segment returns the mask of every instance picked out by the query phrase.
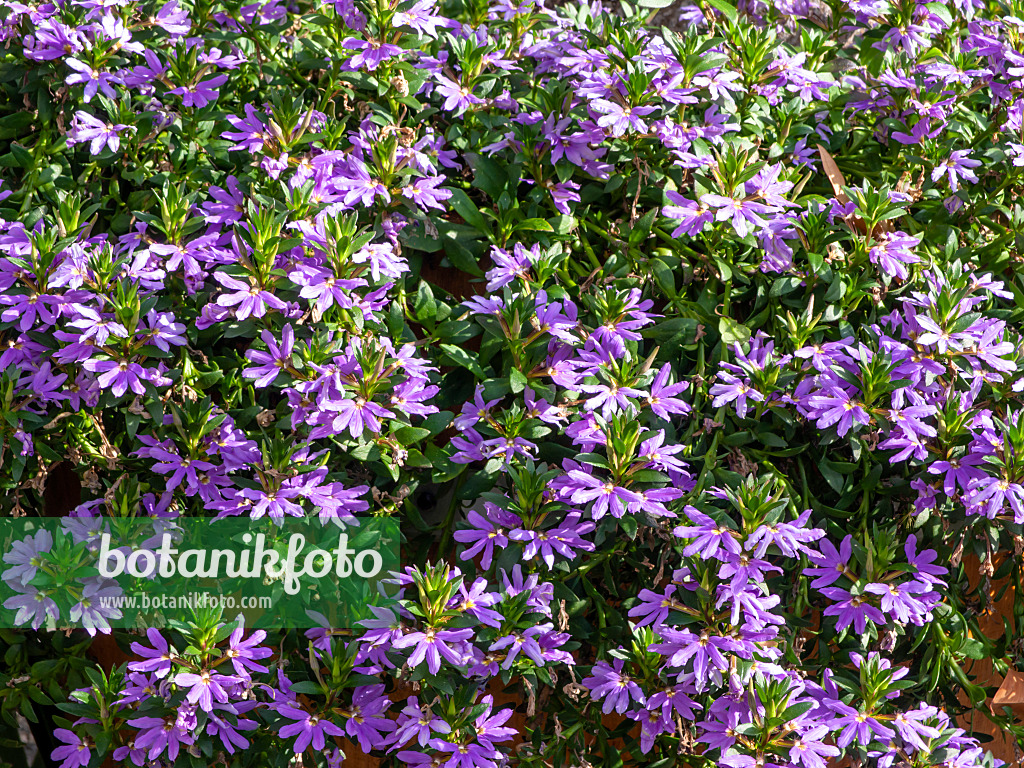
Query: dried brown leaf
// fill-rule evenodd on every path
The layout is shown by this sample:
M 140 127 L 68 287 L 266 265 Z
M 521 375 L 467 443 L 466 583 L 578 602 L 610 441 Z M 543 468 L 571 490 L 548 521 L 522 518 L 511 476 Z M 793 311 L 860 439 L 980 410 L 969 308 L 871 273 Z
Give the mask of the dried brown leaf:
M 1020 673 L 1015 670 L 1009 670 L 1007 675 L 1000 686 L 993 699 L 993 705 L 1016 704 L 1020 704 L 1024 703 L 1024 674 Z

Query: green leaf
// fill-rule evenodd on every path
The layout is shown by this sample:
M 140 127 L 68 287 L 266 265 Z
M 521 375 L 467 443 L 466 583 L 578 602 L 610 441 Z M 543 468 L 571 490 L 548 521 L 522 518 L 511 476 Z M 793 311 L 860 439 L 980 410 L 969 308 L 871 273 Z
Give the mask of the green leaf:
M 510 370 L 509 380 L 511 391 L 516 394 L 522 392 L 528 385 L 528 379 L 522 372 L 514 368 Z
M 560 214 L 559 216 L 553 217 L 547 221 L 552 225 L 551 231 L 558 235 L 566 235 L 572 232 L 578 225 L 576 218 L 570 215 Z
M 792 277 L 778 279 L 773 281 L 769 293 L 770 297 L 777 298 L 785 295 L 799 288 L 803 281 L 800 278 Z
M 492 199 L 497 200 L 509 185 L 509 177 L 503 167 L 491 159 L 477 153 L 466 153 L 467 162 L 474 172 L 473 186 L 487 193 Z
M 27 111 L 22 111 L 0 118 L 0 139 L 12 139 L 23 133 L 23 129 L 32 124 L 35 119 L 34 113 Z
M 675 286 L 675 275 L 668 265 L 659 259 L 652 259 L 650 263 L 652 272 L 659 287 L 671 298 L 675 298 L 677 294 Z
M 410 426 L 404 426 L 395 430 L 393 434 L 398 441 L 404 446 L 409 446 L 431 435 L 431 430 L 426 428 Z
M 706 0 L 707 3 L 719 11 L 734 25 L 738 20 L 738 12 L 735 6 L 725 0 Z
M 520 222 L 514 227 L 514 231 L 538 231 L 549 232 L 553 231 L 553 227 L 546 219 L 540 218 L 528 218 Z
M 925 7 L 933 14 L 939 17 L 945 24 L 948 27 L 953 25 L 953 18 L 948 8 L 940 2 L 930 2 L 925 4 Z
M 725 317 L 721 317 L 719 321 L 719 330 L 724 344 L 731 345 L 748 341 L 751 335 L 750 329 L 731 318 Z
M 417 293 L 413 305 L 416 319 L 422 322 L 433 320 L 437 313 L 437 304 L 432 291 L 429 285 L 425 280 L 421 280 L 417 288 Z
M 484 272 L 479 266 L 477 256 L 467 246 L 465 242 L 458 239 L 454 230 L 443 231 L 442 242 L 447 257 L 454 267 L 462 271 L 475 276 L 483 276 Z
M 475 205 L 464 191 L 458 188 L 451 188 L 452 195 L 448 201 L 451 208 L 470 226 L 480 232 L 486 234 L 490 234 L 490 228 L 486 220 Z
M 820 472 L 830 487 L 837 493 L 841 493 L 846 483 L 845 478 L 830 465 L 832 464 L 823 458 L 818 464 Z
M 441 344 L 440 346 L 445 355 L 455 364 L 471 371 L 478 379 L 482 380 L 486 378 L 484 373 L 477 359 L 463 348 L 450 344 Z

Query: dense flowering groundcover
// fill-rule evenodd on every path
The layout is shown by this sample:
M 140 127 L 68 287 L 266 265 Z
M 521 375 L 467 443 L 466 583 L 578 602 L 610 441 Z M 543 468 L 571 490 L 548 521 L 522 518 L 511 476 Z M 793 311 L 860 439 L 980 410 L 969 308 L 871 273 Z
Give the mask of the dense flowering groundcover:
M 999 640 L 978 631 L 995 584 L 1018 585 L 1024 544 L 1024 423 L 1021 328 L 1024 149 L 1024 8 L 1019 1 L 704 0 L 682 7 L 468 0 L 223 1 L 2 0 L 0 71 L 0 454 L 3 515 L 41 515 L 58 464 L 78 476 L 85 529 L 107 517 L 245 516 L 398 519 L 404 533 L 400 607 L 358 627 L 254 632 L 211 610 L 162 630 L 113 632 L 124 663 L 95 660 L 111 619 L 100 576 L 69 597 L 43 577 L 53 551 L 40 537 L 2 554 L 23 630 L 5 630 L 0 699 L 7 724 L 19 713 L 56 734 L 46 757 L 64 768 L 91 766 L 339 766 L 359 752 L 390 766 L 804 766 L 992 766 L 965 710 L 985 711 L 1014 738 L 1024 733 L 969 675 L 972 660 L 989 658 L 1001 674 L 1022 664 L 1019 598 Z

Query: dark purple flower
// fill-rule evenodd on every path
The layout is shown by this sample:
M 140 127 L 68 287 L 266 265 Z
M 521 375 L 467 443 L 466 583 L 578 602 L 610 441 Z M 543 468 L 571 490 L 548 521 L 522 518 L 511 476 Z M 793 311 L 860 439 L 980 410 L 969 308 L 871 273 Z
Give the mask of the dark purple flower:
M 166 752 L 167 759 L 173 762 L 177 758 L 181 745 L 189 746 L 194 743 L 194 737 L 173 718 L 169 719 L 147 716 L 127 720 L 127 726 L 140 730 L 135 739 L 135 746 L 139 749 L 144 750 L 148 748 L 147 758 L 152 761 Z
M 73 732 L 63 728 L 59 728 L 54 730 L 54 735 L 64 744 L 54 749 L 51 755 L 52 760 L 61 761 L 60 768 L 86 768 L 89 764 L 92 757 L 88 742 Z
M 146 632 L 149 641 L 153 647 L 149 648 L 137 642 L 133 642 L 130 647 L 133 654 L 143 657 L 144 661 L 133 662 L 129 663 L 129 669 L 140 672 L 153 672 L 157 678 L 162 678 L 167 676 L 171 669 L 171 661 L 174 657 L 167 642 L 157 629 L 149 628 Z
M 313 715 L 298 708 L 294 705 L 289 704 L 275 708 L 280 715 L 297 722 L 288 724 L 280 728 L 279 732 L 281 736 L 287 738 L 296 737 L 292 750 L 297 754 L 301 753 L 311 745 L 315 751 L 322 752 L 326 746 L 326 736 L 344 736 L 345 732 L 331 721 L 318 715 Z
M 868 602 L 864 596 L 853 595 L 847 590 L 835 587 L 827 587 L 820 589 L 822 594 L 837 602 L 824 610 L 824 616 L 836 616 L 836 631 L 841 631 L 852 624 L 858 634 L 864 634 L 868 620 L 878 624 L 886 624 L 885 616 L 879 609 Z
M 273 654 L 272 649 L 259 645 L 267 636 L 265 630 L 257 630 L 249 637 L 243 640 L 243 627 L 237 627 L 229 637 L 229 647 L 225 653 L 226 657 L 230 659 L 236 674 L 241 678 L 248 678 L 251 672 L 267 673 L 266 667 L 257 663 L 257 660 L 268 658 Z
M 256 379 L 253 385 L 257 388 L 267 387 L 290 365 L 294 341 L 294 333 L 292 327 L 289 323 L 283 327 L 281 344 L 278 345 L 271 331 L 266 329 L 261 332 L 261 338 L 268 348 L 268 352 L 252 349 L 246 350 L 246 358 L 256 365 L 244 369 L 242 373 L 243 377 L 249 379 Z

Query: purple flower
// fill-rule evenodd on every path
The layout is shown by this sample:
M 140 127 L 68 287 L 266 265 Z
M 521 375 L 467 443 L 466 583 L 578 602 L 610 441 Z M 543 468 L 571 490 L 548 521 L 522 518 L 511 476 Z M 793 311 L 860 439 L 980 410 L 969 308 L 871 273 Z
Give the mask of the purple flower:
M 349 50 L 359 51 L 345 63 L 345 69 L 349 71 L 356 71 L 363 69 L 374 72 L 384 61 L 403 53 L 403 49 L 399 46 L 381 42 L 377 40 L 362 40 L 354 38 L 346 38 L 342 43 L 342 47 Z
M 735 409 L 740 418 L 745 418 L 749 408 L 748 399 L 757 402 L 763 402 L 765 398 L 763 394 L 751 386 L 751 382 L 747 379 L 742 380 L 727 371 L 721 371 L 716 375 L 720 383 L 716 383 L 710 388 L 709 392 L 714 398 L 712 405 L 717 408 L 735 401 Z
M 12 584 L 11 586 L 18 594 L 6 599 L 3 604 L 5 608 L 16 611 L 13 624 L 18 625 L 30 624 L 33 630 L 37 630 L 49 619 L 56 621 L 59 617 L 59 609 L 56 603 L 48 596 L 31 585 Z
M 88 743 L 74 732 L 61 728 L 54 730 L 54 734 L 64 744 L 54 750 L 51 755 L 52 760 L 61 762 L 60 768 L 87 768 L 92 756 Z
M 429 743 L 430 747 L 442 753 L 451 753 L 447 755 L 441 754 L 438 764 L 448 768 L 494 768 L 497 764 L 494 759 L 501 756 L 492 747 L 469 743 L 459 743 L 446 741 L 442 739 L 432 739 Z M 432 760 L 426 755 L 422 755 L 428 759 L 423 761 L 424 765 L 433 765 Z M 409 752 L 403 752 L 398 755 L 409 755 Z M 410 765 L 416 764 L 410 761 Z
M 222 133 L 222 137 L 239 142 L 228 150 L 243 150 L 253 153 L 262 151 L 265 144 L 271 140 L 269 132 L 251 104 L 246 103 L 244 107 L 245 115 L 244 119 L 228 115 L 227 120 L 237 131 L 230 131 Z
M 639 133 L 647 133 L 649 127 L 641 118 L 656 111 L 656 107 L 630 107 L 604 99 L 599 98 L 591 101 L 590 106 L 600 115 L 597 120 L 597 125 L 608 130 L 611 136 L 623 136 L 631 129 Z
M 843 540 L 838 551 L 828 539 L 822 539 L 820 543 L 821 553 L 811 551 L 807 554 L 816 567 L 807 568 L 802 571 L 804 575 L 817 577 L 809 586 L 816 588 L 824 587 L 833 584 L 847 572 L 847 565 L 852 555 L 852 536 L 847 535 Z
M 604 699 L 602 711 L 606 715 L 614 711 L 622 715 L 628 708 L 632 700 L 643 706 L 645 698 L 639 685 L 630 678 L 628 674 L 623 674 L 624 660 L 620 658 L 614 658 L 612 665 L 600 660 L 594 667 L 590 677 L 583 679 L 582 684 L 588 688 L 593 699 Z
M 500 742 L 509 740 L 519 734 L 516 728 L 501 727 L 514 715 L 514 709 L 510 707 L 502 710 L 492 715 L 493 698 L 489 695 L 482 697 L 481 703 L 486 704 L 487 708 L 475 719 L 474 724 L 477 740 L 484 745 L 493 747 L 493 742 Z
M 177 674 L 173 683 L 189 689 L 186 699 L 193 704 L 197 704 L 204 712 L 209 712 L 213 709 L 214 701 L 225 704 L 229 699 L 229 694 L 227 689 L 232 688 L 243 680 L 239 677 L 223 675 L 205 669 L 198 673 L 185 672 Z
M 796 558 L 802 552 L 812 552 L 805 544 L 824 537 L 824 531 L 817 529 L 808 529 L 804 527 L 808 521 L 812 511 L 808 508 L 794 522 L 790 523 L 781 522 L 772 524 L 764 523 L 748 536 L 745 546 L 746 550 L 750 552 L 756 557 L 762 557 L 766 554 L 768 547 L 774 545 L 787 557 Z
M 405 706 L 399 715 L 397 729 L 392 738 L 394 746 L 402 746 L 415 738 L 420 747 L 425 747 L 434 733 L 447 734 L 451 733 L 451 728 L 444 720 L 433 713 L 429 706 L 420 704 L 417 696 L 413 695 L 408 698 Z
M 176 0 L 170 0 L 161 7 L 154 18 L 155 23 L 170 35 L 178 36 L 187 34 L 191 27 L 187 11 L 181 8 Z
M 388 188 L 378 180 L 371 177 L 368 170 L 362 162 L 353 162 L 344 176 L 335 180 L 334 185 L 337 191 L 343 195 L 341 205 L 345 209 L 352 209 L 357 202 L 364 207 L 370 207 L 378 197 L 385 203 L 389 203 L 391 198 Z
M 521 651 L 539 666 L 544 666 L 543 651 L 538 642 L 538 636 L 544 634 L 553 628 L 551 624 L 544 624 L 539 626 L 530 627 L 525 630 L 498 639 L 488 647 L 488 651 L 493 652 L 509 648 L 501 667 L 506 670 L 510 668 Z
M 548 191 L 552 199 L 552 203 L 558 212 L 565 215 L 570 215 L 571 211 L 569 207 L 569 203 L 574 202 L 580 202 L 581 198 L 579 194 L 580 186 L 578 183 L 571 181 L 548 183 L 547 182 L 543 185 Z
M 73 27 L 69 27 L 52 17 L 40 20 L 36 26 L 33 33 L 25 37 L 23 51 L 26 58 L 35 61 L 50 61 L 64 58 L 65 56 L 77 54 L 85 48 L 86 42 L 83 32 Z
M 362 395 L 358 395 L 353 398 L 346 398 L 338 400 L 332 400 L 324 405 L 325 410 L 337 414 L 332 417 L 328 414 L 331 434 L 340 434 L 347 429 L 353 439 L 357 439 L 366 431 L 380 434 L 382 427 L 380 419 L 393 418 L 393 413 L 377 403 L 366 399 Z M 318 430 L 316 434 L 321 434 L 324 430 Z
M 870 583 L 863 589 L 866 592 L 880 596 L 880 607 L 882 611 L 890 615 L 902 624 L 913 623 L 919 626 L 932 615 L 927 603 L 917 597 L 922 595 L 926 596 L 929 591 L 928 585 L 917 582 L 910 582 L 905 584 L 883 583 Z
M 147 376 L 145 369 L 137 363 L 124 360 L 119 361 L 94 359 L 83 362 L 83 368 L 98 375 L 97 379 L 100 387 L 111 390 L 116 397 L 122 397 L 129 389 L 138 396 L 146 393 L 142 382 Z
M 271 293 L 258 286 L 251 285 L 219 271 L 213 274 L 214 278 L 233 293 L 225 293 L 218 298 L 216 303 L 223 307 L 237 307 L 234 311 L 237 320 L 241 321 L 251 317 L 259 318 L 264 316 L 269 309 L 283 310 L 287 308 L 286 303 Z
M 884 614 L 876 607 L 867 602 L 865 597 L 852 595 L 848 590 L 834 587 L 825 587 L 820 590 L 823 595 L 839 602 L 825 609 L 824 616 L 837 616 L 836 625 L 837 631 L 841 631 L 852 624 L 858 634 L 864 634 L 868 620 L 878 624 L 886 624 Z
M 129 128 L 134 132 L 135 128 L 122 124 L 113 124 L 104 122 L 84 112 L 80 111 L 75 114 L 72 130 L 68 134 L 67 142 L 69 146 L 86 142 L 90 143 L 90 155 L 99 155 L 105 147 L 116 154 L 120 147 L 120 133 Z
M 868 255 L 871 262 L 877 265 L 884 275 L 894 276 L 904 281 L 910 276 L 905 264 L 918 263 L 921 259 L 911 250 L 921 243 L 921 236 L 915 237 L 899 231 L 891 233 L 882 233 L 876 238 L 876 242 L 869 250 Z
M 326 736 L 344 736 L 346 732 L 329 720 L 306 712 L 291 704 L 275 708 L 279 714 L 289 719 L 297 721 L 281 727 L 279 732 L 281 736 L 287 738 L 296 737 L 292 750 L 297 754 L 301 753 L 311 745 L 315 751 L 322 752 L 326 746 Z
M 14 541 L 11 545 L 11 550 L 3 554 L 3 562 L 13 566 L 4 571 L 2 579 L 12 586 L 19 585 L 26 585 L 36 575 L 38 567 L 42 564 L 43 560 L 41 554 L 50 550 L 54 544 L 50 532 L 44 529 L 40 529 L 33 535 L 19 541 Z
M 431 209 L 444 211 L 446 207 L 441 204 L 452 196 L 452 192 L 447 189 L 437 189 L 442 184 L 447 180 L 442 176 L 432 176 L 434 177 L 416 179 L 407 186 L 401 189 L 402 196 L 410 199 L 425 211 Z
M 706 684 L 714 670 L 721 672 L 729 669 L 729 663 L 723 653 L 733 650 L 733 642 L 726 638 L 710 634 L 705 630 L 698 636 L 688 630 L 677 630 L 669 628 L 661 628 L 660 633 L 665 642 L 653 644 L 648 649 L 668 656 L 665 663 L 669 666 L 683 668 L 692 660 L 694 673 L 698 686 L 702 688 Z
M 349 737 L 358 741 L 362 752 L 367 753 L 381 744 L 384 734 L 395 731 L 397 724 L 383 715 L 391 705 L 389 697 L 384 694 L 385 684 L 356 687 L 353 694 L 353 702 L 347 713 L 349 717 L 345 729 Z
M 876 736 L 880 742 L 888 740 L 895 736 L 895 732 L 884 726 L 877 720 L 870 716 L 840 702 L 836 702 L 830 705 L 841 716 L 832 720 L 832 728 L 842 730 L 836 740 L 836 745 L 843 750 L 855 740 L 862 745 L 868 745 Z
M 505 533 L 505 529 L 521 524 L 520 519 L 512 513 L 499 508 L 491 502 L 484 501 L 485 516 L 474 510 L 468 511 L 467 520 L 471 528 L 456 531 L 453 538 L 464 544 L 472 544 L 459 557 L 463 560 L 469 560 L 482 553 L 481 566 L 485 569 L 490 569 L 495 545 L 503 550 L 508 544 L 508 538 Z
M 102 72 L 85 63 L 73 58 L 65 59 L 65 64 L 75 72 L 64 79 L 67 85 L 84 84 L 84 100 L 87 104 L 99 91 L 111 99 L 116 99 L 116 94 L 111 84 L 118 84 L 122 82 L 119 78 L 106 72 Z
M 248 678 L 251 672 L 267 673 L 267 668 L 257 663 L 257 660 L 270 657 L 273 652 L 270 648 L 263 647 L 259 645 L 266 637 L 265 630 L 256 630 L 250 637 L 243 640 L 243 627 L 237 627 L 229 637 L 229 647 L 225 653 L 226 657 L 230 659 L 236 674 L 241 678 Z
M 691 506 L 685 506 L 684 513 L 697 525 L 676 527 L 673 531 L 673 535 L 682 538 L 694 540 L 683 551 L 683 555 L 687 557 L 700 553 L 701 559 L 709 559 L 717 556 L 724 561 L 727 557 L 726 553 L 740 556 L 742 549 L 735 531 L 728 527 L 720 524 L 708 515 Z
M 188 107 L 203 108 L 218 99 L 218 89 L 228 81 L 228 75 L 222 74 L 209 79 L 185 86 L 180 86 L 169 91 L 168 93 L 181 96 L 183 106 Z
M 128 720 L 127 725 L 140 731 L 134 740 L 136 748 L 144 750 L 148 748 L 148 760 L 154 760 L 165 752 L 168 759 L 173 762 L 178 756 L 181 745 L 189 746 L 194 743 L 194 737 L 190 735 L 186 729 L 175 720 L 147 716 Z
M 568 475 L 572 485 L 571 501 L 576 504 L 583 504 L 594 502 L 589 512 L 593 519 L 597 521 L 609 513 L 616 518 L 622 518 L 627 513 L 627 505 L 639 503 L 644 499 L 639 493 L 617 485 L 609 480 L 602 480 L 580 470 L 570 470 Z
M 829 386 L 807 400 L 812 410 L 811 417 L 816 419 L 816 426 L 821 429 L 835 425 L 839 436 L 843 436 L 856 426 L 869 424 L 872 419 L 859 401 L 855 400 L 847 391 L 835 386 Z
M 762 204 L 745 199 L 736 199 L 710 193 L 706 193 L 700 197 L 700 202 L 709 208 L 718 208 L 714 218 L 720 222 L 730 220 L 737 235 L 741 238 L 746 237 L 752 228 L 757 229 L 763 228 L 767 223 L 759 216 L 769 211 L 768 207 Z
M 466 654 L 457 650 L 449 644 L 460 646 L 475 635 L 472 629 L 439 630 L 429 626 L 424 632 L 411 632 L 393 642 L 393 648 L 400 649 L 415 646 L 407 662 L 410 668 L 416 668 L 426 660 L 430 674 L 436 674 L 440 670 L 442 657 L 457 666 L 462 666 L 466 661 Z
M 436 92 L 445 98 L 443 109 L 449 112 L 454 112 L 454 116 L 460 115 L 472 106 L 483 103 L 482 99 L 473 95 L 468 88 L 464 87 L 443 75 L 435 75 L 436 83 L 435 88 Z
M 790 749 L 788 754 L 791 762 L 800 764 L 806 768 L 824 768 L 832 761 L 828 758 L 834 758 L 841 753 L 837 747 L 821 742 L 829 734 L 828 725 L 820 724 L 800 734 Z
M 302 495 L 300 489 L 292 487 L 283 486 L 275 491 L 269 491 L 263 488 L 245 488 L 237 492 L 236 499 L 248 505 L 249 517 L 255 521 L 265 516 L 274 520 L 283 520 L 286 516 L 303 517 L 304 513 L 301 506 L 292 500 Z
M 437 27 L 457 28 L 457 22 L 439 15 L 436 0 L 418 0 L 415 4 L 403 11 L 395 12 L 391 22 L 395 26 L 408 26 L 425 35 L 437 39 Z M 354 28 L 353 24 L 348 24 Z
M 948 573 L 948 569 L 940 565 L 934 564 L 938 556 L 936 550 L 927 549 L 917 553 L 917 534 L 911 534 L 905 543 L 904 550 L 908 563 L 915 567 L 918 579 L 935 585 L 939 585 L 944 583 L 940 577 Z
M 150 627 L 147 631 L 147 637 L 153 648 L 147 647 L 137 642 L 133 642 L 130 647 L 133 654 L 143 657 L 144 661 L 131 662 L 128 666 L 130 670 L 141 672 L 153 672 L 157 678 L 162 678 L 167 676 L 171 669 L 171 660 L 174 656 L 170 649 L 168 644 L 159 631 Z
M 62 297 L 34 291 L 30 293 L 21 293 L 0 295 L 0 303 L 8 306 L 0 316 L 4 322 L 16 322 L 19 330 L 25 332 L 32 330 L 39 331 L 56 323 L 60 312 Z
M 956 150 L 951 153 L 938 165 L 934 168 L 931 174 L 931 180 L 936 183 L 944 174 L 948 179 L 950 187 L 954 193 L 958 191 L 958 182 L 961 178 L 974 183 L 978 183 L 979 179 L 971 169 L 976 168 L 982 165 L 982 161 L 970 158 L 971 150 Z
M 195 489 L 199 484 L 198 472 L 208 472 L 216 467 L 213 463 L 196 459 L 184 459 L 179 455 L 158 445 L 136 450 L 136 455 L 149 457 L 157 460 L 153 467 L 154 471 L 165 474 L 170 472 L 171 476 L 167 481 L 166 486 L 167 490 L 172 490 L 180 485 L 183 479 L 186 483 L 186 489 Z
M 671 374 L 671 368 L 670 364 L 664 364 L 652 382 L 646 401 L 652 412 L 659 417 L 666 420 L 670 420 L 673 414 L 684 415 L 692 410 L 690 405 L 676 396 L 687 390 L 689 386 L 689 382 L 679 382 L 669 385 L 667 380 Z
M 243 369 L 242 377 L 256 380 L 253 387 L 260 388 L 269 386 L 291 363 L 291 359 L 294 342 L 294 333 L 292 327 L 289 323 L 283 327 L 281 345 L 277 344 L 271 331 L 266 329 L 261 332 L 261 338 L 268 348 L 268 352 L 252 349 L 246 350 L 246 358 L 256 365 Z
M 147 64 L 137 66 L 125 73 L 123 78 L 125 86 L 131 89 L 137 89 L 141 92 L 146 93 L 153 91 L 152 83 L 163 78 L 169 66 L 162 62 L 156 53 L 147 48 L 143 52 Z
M 1024 522 L 1024 487 L 1004 477 L 994 477 L 986 476 L 973 481 L 966 495 L 965 502 L 968 508 L 991 519 L 1000 514 L 1008 504 L 1013 511 L 1015 522 Z
M 81 600 L 71 607 L 68 615 L 69 621 L 80 624 L 92 638 L 99 632 L 109 634 L 112 629 L 107 619 L 117 619 L 122 617 L 122 611 L 115 606 L 114 600 L 123 594 L 120 585 L 111 579 L 95 577 L 84 580 Z
M 549 569 L 554 567 L 556 554 L 574 560 L 577 551 L 594 551 L 594 544 L 581 538 L 580 535 L 589 533 L 595 529 L 595 524 L 591 522 L 580 523 L 581 514 L 577 512 L 573 512 L 568 515 L 558 528 L 546 531 L 528 530 L 517 530 L 510 532 L 509 539 L 524 542 L 523 559 L 530 560 L 539 555 Z
M 701 710 L 701 706 L 686 694 L 691 691 L 684 685 L 674 685 L 676 686 L 663 688 L 650 696 L 645 705 L 649 711 L 660 711 L 661 716 L 667 719 L 671 718 L 673 713 L 677 713 L 687 720 L 693 720 L 696 710 Z
M 683 234 L 693 237 L 706 229 L 707 225 L 713 221 L 715 217 L 706 206 L 697 203 L 684 197 L 680 194 L 668 189 L 665 194 L 672 204 L 666 205 L 662 208 L 662 213 L 665 217 L 682 221 L 679 226 L 671 233 L 672 238 L 678 237 Z

